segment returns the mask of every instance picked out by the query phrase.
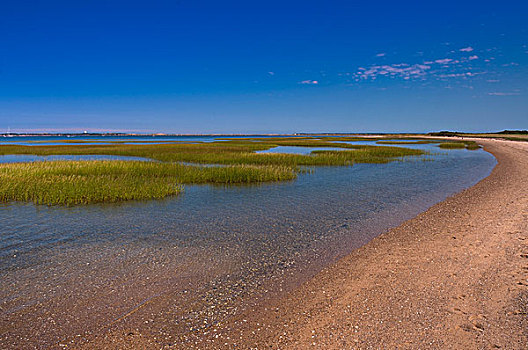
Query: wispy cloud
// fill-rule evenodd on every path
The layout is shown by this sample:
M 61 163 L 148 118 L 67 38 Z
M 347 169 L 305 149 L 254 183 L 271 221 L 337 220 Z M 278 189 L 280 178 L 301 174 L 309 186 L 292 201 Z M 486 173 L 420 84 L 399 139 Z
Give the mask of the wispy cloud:
M 299 84 L 310 85 L 318 85 L 319 83 L 319 81 L 317 80 L 302 80 L 304 81 L 300 81 Z
M 450 65 L 455 65 L 461 63 L 461 61 L 449 58 L 441 58 L 443 59 L 430 60 L 419 63 L 412 64 L 406 63 L 402 63 L 387 65 L 373 65 L 367 68 L 360 67 L 354 75 L 357 80 L 367 79 L 374 80 L 379 77 L 398 77 L 407 80 L 414 78 L 423 78 L 427 75 L 434 75 L 438 78 L 459 77 L 467 77 L 475 75 L 475 73 L 469 72 L 439 72 L 438 69 L 442 67 L 447 67 Z M 471 60 L 475 58 L 463 58 L 463 60 Z
M 275 72 L 271 71 L 270 72 L 269 70 L 268 75 L 273 76 L 275 75 Z
M 478 75 L 477 73 L 469 72 L 464 72 L 462 73 L 458 73 L 440 74 L 436 75 L 436 77 L 441 78 L 455 78 L 460 77 L 464 78 L 471 77 Z M 480 74 L 482 74 L 481 72 Z
M 386 53 L 380 53 L 376 54 L 376 57 L 382 57 L 386 56 Z
M 400 77 L 407 80 L 413 77 L 419 77 L 425 75 L 427 70 L 431 68 L 429 65 L 418 64 L 410 65 L 403 63 L 398 64 L 388 65 L 378 65 L 372 66 L 368 68 L 359 68 L 357 73 L 355 75 L 357 79 L 375 79 L 379 76 Z
M 438 59 L 434 61 L 434 63 L 441 64 L 448 64 L 454 60 L 452 59 L 447 58 L 443 59 Z
M 488 95 L 495 96 L 516 96 L 521 94 L 518 92 L 489 92 Z
M 501 72 L 501 65 L 497 64 L 494 58 L 484 49 L 480 50 L 478 56 L 474 47 L 468 46 L 446 52 L 441 56 L 418 57 L 414 56 L 413 61 L 406 61 L 399 63 L 374 64 L 360 67 L 351 72 L 342 72 L 337 75 L 350 84 L 367 81 L 383 81 L 394 80 L 415 81 L 424 86 L 434 86 L 434 81 L 440 82 L 443 87 L 447 85 L 451 88 L 458 87 L 471 89 L 477 81 L 483 82 L 487 79 L 495 79 Z M 521 94 L 515 90 L 511 92 L 492 92 L 488 95 L 504 96 Z M 517 66 L 515 62 L 509 63 L 502 61 L 504 67 Z M 500 82 L 497 80 L 490 80 L 487 82 Z M 479 81 L 477 76 L 483 76 Z M 498 51 L 494 47 L 493 52 Z M 408 83 L 403 86 L 410 86 Z

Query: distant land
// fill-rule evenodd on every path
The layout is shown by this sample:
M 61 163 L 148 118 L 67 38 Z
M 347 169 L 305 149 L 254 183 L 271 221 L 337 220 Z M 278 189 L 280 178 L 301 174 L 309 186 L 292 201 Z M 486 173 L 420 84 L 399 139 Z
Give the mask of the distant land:
M 219 137 L 240 136 L 289 136 L 338 135 L 403 135 L 401 136 L 410 135 L 448 136 L 468 136 L 470 135 L 475 137 L 489 135 L 528 135 L 528 130 L 506 130 L 495 132 L 486 132 L 474 133 L 454 131 L 445 131 L 422 133 L 341 133 L 337 132 L 331 133 L 276 133 L 250 134 L 237 133 L 231 134 L 222 133 L 218 134 L 213 133 L 203 134 L 178 134 L 156 133 L 115 133 L 117 132 L 99 133 L 86 132 L 80 133 L 18 133 L 14 132 L 0 133 L 0 137 L 44 137 L 48 136 L 53 137 L 75 137 L 86 136 L 105 137 L 128 136 L 132 136 L 153 137 L 157 136 L 172 137 L 178 137 L 215 136 Z
M 118 133 L 114 132 L 102 133 L 93 133 L 89 132 L 83 133 L 15 133 L 11 132 L 9 133 L 0 133 L 0 136 L 7 137 L 18 137 L 51 136 L 55 137 L 59 136 L 66 137 L 92 136 L 103 137 L 128 136 L 138 136 L 147 137 L 151 136 L 180 137 L 211 136 L 268 136 L 291 135 L 298 135 L 296 134 L 229 134 L 177 134 L 155 133 Z

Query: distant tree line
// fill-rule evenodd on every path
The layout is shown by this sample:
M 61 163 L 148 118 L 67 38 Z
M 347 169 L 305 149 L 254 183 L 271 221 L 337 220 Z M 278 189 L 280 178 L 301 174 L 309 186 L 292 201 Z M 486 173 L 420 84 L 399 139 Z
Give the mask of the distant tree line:
M 503 130 L 505 131 L 497 132 L 497 134 L 528 134 L 528 130 Z
M 439 132 L 432 132 L 428 133 L 428 135 L 433 136 L 439 136 L 452 137 L 462 135 L 467 135 L 468 133 L 454 131 L 441 131 Z M 488 134 L 528 134 L 528 130 L 503 130 L 503 131 L 492 133 L 485 133 Z

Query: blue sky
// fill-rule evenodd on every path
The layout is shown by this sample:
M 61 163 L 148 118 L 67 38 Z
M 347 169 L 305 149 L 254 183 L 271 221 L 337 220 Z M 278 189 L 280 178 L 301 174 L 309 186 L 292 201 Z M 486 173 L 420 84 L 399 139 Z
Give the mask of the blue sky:
M 488 131 L 528 128 L 528 1 L 466 1 L 410 2 L 378 1 L 374 3 L 345 1 L 179 1 L 98 1 L 30 1 L 3 3 L 0 17 L 0 131 L 98 131 L 168 132 L 173 133 L 362 132 L 424 132 L 438 130 Z

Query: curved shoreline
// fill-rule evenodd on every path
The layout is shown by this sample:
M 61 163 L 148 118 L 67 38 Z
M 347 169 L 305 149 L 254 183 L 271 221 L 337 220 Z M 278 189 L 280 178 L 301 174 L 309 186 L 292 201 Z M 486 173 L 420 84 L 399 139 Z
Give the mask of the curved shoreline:
M 525 187 L 528 176 L 528 145 L 511 141 L 477 140 L 499 161 L 491 174 L 477 184 L 435 205 L 425 212 L 378 237 L 326 269 L 286 297 L 230 323 L 217 333 L 219 338 L 205 339 L 197 348 L 232 348 L 236 343 L 238 348 L 272 348 L 289 349 L 320 348 L 328 349 L 427 348 L 486 349 L 491 348 L 528 349 L 527 319 L 528 303 L 528 192 Z

